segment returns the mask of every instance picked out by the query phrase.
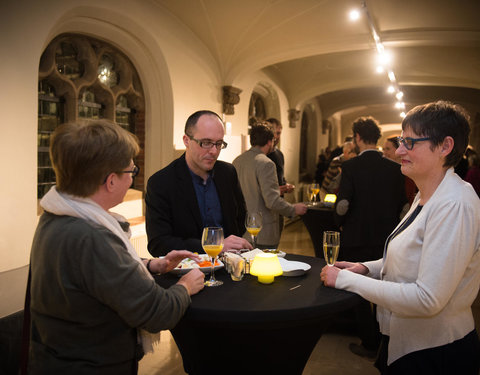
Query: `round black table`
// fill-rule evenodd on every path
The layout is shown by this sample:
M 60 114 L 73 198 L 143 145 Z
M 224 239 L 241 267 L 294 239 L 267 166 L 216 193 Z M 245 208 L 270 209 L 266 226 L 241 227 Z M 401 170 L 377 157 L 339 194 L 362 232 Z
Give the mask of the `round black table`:
M 334 207 L 310 206 L 305 215 L 302 215 L 302 220 L 310 235 L 313 244 L 316 257 L 323 258 L 323 231 L 338 231 L 338 227 L 335 223 L 334 218 Z
M 311 353 L 322 333 L 332 317 L 339 312 L 346 310 L 358 303 L 360 297 L 352 293 L 325 287 L 320 283 L 319 274 L 325 263 L 323 259 L 296 255 L 287 255 L 288 260 L 302 261 L 311 265 L 311 269 L 304 275 L 295 277 L 276 277 L 274 283 L 267 285 L 259 283 L 256 277 L 247 274 L 241 282 L 233 282 L 223 268 L 215 273 L 216 277 L 224 282 L 223 286 L 206 288 L 196 295 L 192 296 L 192 303 L 185 315 L 171 332 L 182 355 L 185 371 L 190 374 L 301 374 Z M 156 276 L 157 283 L 163 287 L 169 287 L 179 279 L 173 275 Z

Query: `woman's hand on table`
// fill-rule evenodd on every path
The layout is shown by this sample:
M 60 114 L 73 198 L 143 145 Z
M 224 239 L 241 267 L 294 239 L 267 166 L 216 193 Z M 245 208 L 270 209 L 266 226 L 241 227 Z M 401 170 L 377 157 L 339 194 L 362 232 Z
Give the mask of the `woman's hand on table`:
M 195 294 L 204 288 L 204 280 L 205 274 L 200 270 L 195 268 L 190 271 L 181 277 L 177 284 L 184 286 L 190 296 Z
M 253 249 L 252 245 L 245 239 L 234 235 L 231 235 L 224 239 L 224 246 L 223 251 L 234 250 L 248 249 L 251 250 Z
M 199 255 L 186 250 L 171 250 L 165 257 L 161 258 L 153 258 L 150 263 L 149 268 L 152 273 L 166 273 L 172 270 L 185 258 L 189 258 L 199 263 L 202 260 Z
M 331 287 L 335 287 L 336 280 L 339 272 L 343 269 L 352 272 L 364 275 L 368 274 L 369 270 L 366 266 L 360 263 L 357 263 L 341 261 L 336 263 L 333 267 L 328 265 L 323 268 L 320 275 L 321 280 L 325 286 Z
M 330 287 L 335 287 L 336 280 L 340 269 L 335 266 L 328 266 L 328 265 L 323 267 L 322 272 L 321 270 L 320 278 L 324 285 Z

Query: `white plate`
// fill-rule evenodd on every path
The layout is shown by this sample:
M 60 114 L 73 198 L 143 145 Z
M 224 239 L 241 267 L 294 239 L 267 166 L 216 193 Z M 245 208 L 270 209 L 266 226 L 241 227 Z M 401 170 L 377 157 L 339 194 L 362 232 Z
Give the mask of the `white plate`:
M 282 277 L 283 276 L 299 276 L 304 274 L 309 270 L 311 269 L 311 266 L 307 263 L 296 261 L 289 261 L 283 258 L 279 258 L 279 261 L 282 267 L 283 273 Z
M 169 272 L 177 276 L 181 276 L 185 274 L 191 270 L 195 268 L 176 268 Z M 198 269 L 204 273 L 208 275 L 211 271 L 211 266 L 207 266 L 209 267 L 195 267 Z M 215 271 L 224 267 L 224 266 L 223 262 L 218 259 L 217 258 L 217 262 L 220 264 L 214 267 Z

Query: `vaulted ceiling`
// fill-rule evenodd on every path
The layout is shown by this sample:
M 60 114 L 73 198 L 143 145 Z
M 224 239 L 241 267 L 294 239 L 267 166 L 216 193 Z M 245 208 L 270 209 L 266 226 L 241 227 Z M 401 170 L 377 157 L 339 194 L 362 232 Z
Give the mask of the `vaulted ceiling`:
M 399 86 L 404 93 L 404 100 L 407 110 L 418 104 L 437 99 L 449 99 L 478 110 L 480 101 L 480 0 L 370 0 L 365 3 L 371 18 L 369 23 L 365 12 L 355 23 L 348 19 L 350 9 L 362 7 L 362 1 L 344 0 L 152 0 L 165 10 L 170 12 L 204 44 L 218 64 L 224 85 L 232 85 L 244 75 L 261 70 L 274 79 L 287 95 L 290 108 L 301 107 L 306 101 L 317 101 L 326 117 L 338 112 L 353 117 L 359 115 L 377 113 L 383 123 L 399 122 L 399 110 L 394 108 L 395 98 L 385 92 L 389 81 L 385 73 L 379 74 L 375 71 L 376 50 L 370 26 L 374 26 L 386 50 L 390 51 L 393 57 L 392 67 Z

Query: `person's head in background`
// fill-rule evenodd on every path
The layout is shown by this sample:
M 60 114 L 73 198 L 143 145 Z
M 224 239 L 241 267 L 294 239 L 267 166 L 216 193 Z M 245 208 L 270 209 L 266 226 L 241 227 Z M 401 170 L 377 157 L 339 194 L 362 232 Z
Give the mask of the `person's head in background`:
M 355 146 L 352 141 L 348 141 L 344 143 L 343 148 L 343 158 L 344 160 L 348 160 L 356 156 L 357 156 L 356 150 Z
M 272 151 L 274 147 L 274 132 L 270 123 L 266 122 L 259 122 L 252 127 L 250 133 L 250 142 L 252 147 L 258 147 L 266 154 Z
M 381 131 L 377 120 L 370 116 L 366 117 L 360 117 L 356 119 L 353 123 L 352 127 L 353 135 L 353 141 L 357 148 L 357 153 L 360 153 L 365 150 L 370 149 L 376 149 L 377 142 L 381 135 Z
M 396 151 L 399 145 L 398 139 L 398 135 L 388 137 L 385 141 L 383 148 L 383 156 L 387 158 L 398 163 L 401 163 L 401 158 L 395 154 Z
M 112 202 L 117 204 L 121 202 L 126 192 L 131 185 L 133 177 L 138 173 L 138 169 L 133 162 L 139 151 L 139 146 L 136 136 L 114 123 L 106 120 L 98 120 L 73 123 L 67 123 L 59 126 L 53 134 L 50 144 L 50 156 L 55 173 L 57 191 L 82 198 L 93 196 L 102 188 L 114 193 L 110 195 Z
M 274 118 L 270 118 L 266 120 L 269 123 L 273 126 L 274 136 L 274 144 L 275 148 L 279 144 L 283 127 L 278 119 Z

